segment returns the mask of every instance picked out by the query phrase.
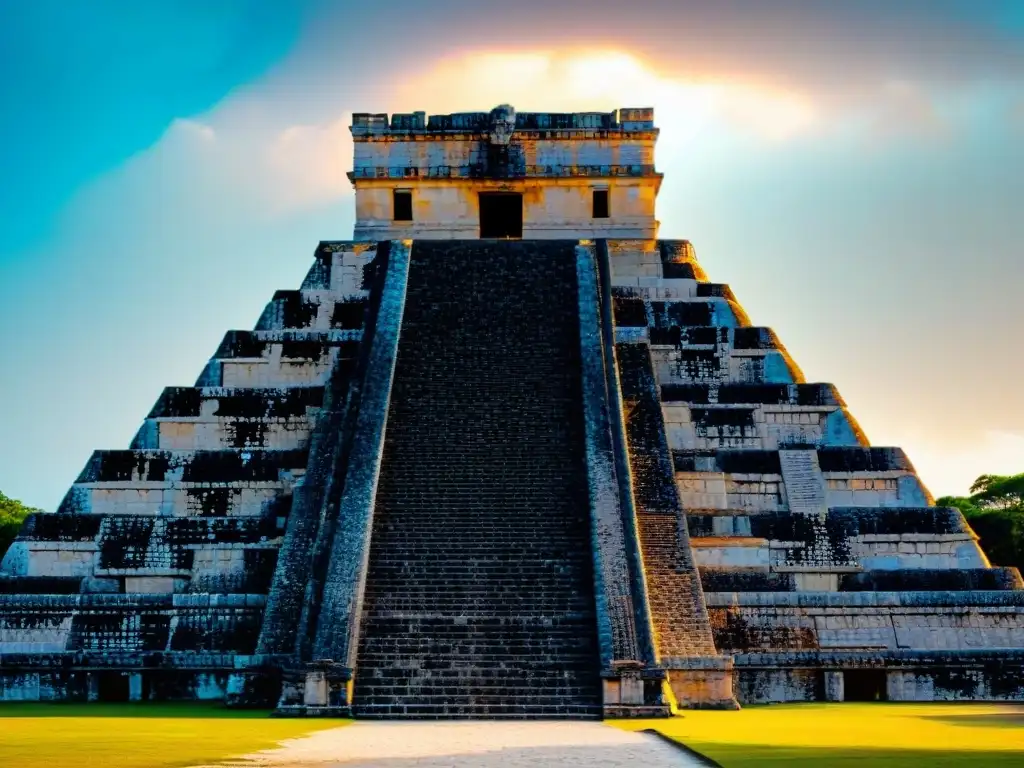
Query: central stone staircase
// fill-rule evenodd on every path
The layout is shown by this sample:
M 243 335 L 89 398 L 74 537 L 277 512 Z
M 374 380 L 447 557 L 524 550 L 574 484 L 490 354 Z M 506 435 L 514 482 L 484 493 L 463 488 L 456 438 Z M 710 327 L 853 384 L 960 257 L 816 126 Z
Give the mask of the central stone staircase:
M 575 242 L 417 242 L 414 247 L 377 495 L 354 692 L 354 713 L 361 717 L 600 717 L 600 687 L 583 434 Z

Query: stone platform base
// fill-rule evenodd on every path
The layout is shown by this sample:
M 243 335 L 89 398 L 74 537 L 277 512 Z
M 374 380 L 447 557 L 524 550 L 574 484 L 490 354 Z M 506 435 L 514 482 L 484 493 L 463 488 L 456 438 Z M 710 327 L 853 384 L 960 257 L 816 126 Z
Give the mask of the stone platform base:
M 353 714 L 351 706 L 279 706 L 273 711 L 272 716 L 285 718 L 292 717 L 344 718 L 352 718 Z
M 662 663 L 667 667 L 667 684 L 670 689 L 678 709 L 740 709 L 734 691 L 734 665 L 731 657 L 700 657 L 683 659 L 663 659 Z
M 616 669 L 606 670 L 602 675 L 602 717 L 607 718 L 634 718 L 669 717 L 672 713 L 671 696 L 666 695 L 664 672 L 660 669 L 644 668 L 640 663 L 630 662 L 628 666 L 623 665 Z
M 0 702 L 57 702 L 219 701 L 225 698 L 229 671 L 225 669 L 198 670 L 192 669 L 140 669 L 136 667 L 98 667 L 90 669 L 70 668 L 56 664 L 49 668 L 40 664 L 27 668 L 18 669 L 4 660 L 0 662 Z
M 891 701 L 914 702 L 957 701 L 1024 701 L 1024 651 L 1008 649 L 1004 651 L 910 651 L 877 653 L 867 652 L 794 652 L 787 654 L 741 654 L 736 657 L 736 694 L 742 704 L 813 701 Z
M 603 706 L 603 719 L 643 719 L 671 717 L 672 713 L 671 708 L 668 704 L 644 706 L 607 705 Z

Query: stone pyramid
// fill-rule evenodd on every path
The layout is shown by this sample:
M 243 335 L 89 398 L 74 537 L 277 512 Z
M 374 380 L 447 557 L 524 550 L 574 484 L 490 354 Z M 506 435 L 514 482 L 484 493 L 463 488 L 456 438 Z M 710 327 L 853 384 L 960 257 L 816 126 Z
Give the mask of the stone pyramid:
M 649 110 L 570 114 L 520 113 L 506 108 L 463 115 L 355 115 L 357 240 L 321 243 L 301 289 L 276 293 L 252 331 L 230 331 L 193 386 L 167 388 L 127 449 L 96 451 L 56 512 L 30 516 L 0 567 L 0 700 L 126 700 L 225 699 L 230 705 L 276 707 L 280 713 L 372 717 L 588 717 L 667 714 L 673 707 L 728 707 L 764 701 L 1024 699 L 1024 585 L 1017 570 L 991 567 L 958 510 L 936 507 L 902 450 L 870 446 L 833 385 L 807 383 L 772 330 L 752 325 L 727 286 L 708 281 L 687 241 L 656 240 L 653 113 Z M 476 227 L 506 232 L 499 239 L 472 237 Z

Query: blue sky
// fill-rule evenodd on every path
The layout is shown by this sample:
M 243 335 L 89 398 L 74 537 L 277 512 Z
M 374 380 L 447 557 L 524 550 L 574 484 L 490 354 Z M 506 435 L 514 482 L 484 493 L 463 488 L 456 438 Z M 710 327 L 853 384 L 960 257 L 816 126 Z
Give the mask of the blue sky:
M 53 509 L 94 448 L 124 447 L 164 385 L 191 383 L 227 328 L 250 327 L 275 289 L 298 286 L 319 239 L 350 237 L 352 220 L 347 123 L 351 111 L 480 110 L 508 100 L 520 109 L 600 109 L 653 104 L 662 132 L 657 161 L 666 178 L 659 204 L 662 237 L 690 237 L 712 279 L 731 283 L 756 324 L 773 325 L 811 380 L 835 381 L 874 443 L 903 445 L 934 492 L 961 492 L 982 471 L 1024 471 L 1024 358 L 1019 351 L 1024 322 L 1024 215 L 1024 2 L 921 0 L 845 4 L 791 0 L 705 3 L 660 0 L 485 3 L 393 1 L 379 8 L 363 3 L 0 0 L 0 104 L 5 105 L 0 158 L 0 288 L 0 490 L 33 504 Z

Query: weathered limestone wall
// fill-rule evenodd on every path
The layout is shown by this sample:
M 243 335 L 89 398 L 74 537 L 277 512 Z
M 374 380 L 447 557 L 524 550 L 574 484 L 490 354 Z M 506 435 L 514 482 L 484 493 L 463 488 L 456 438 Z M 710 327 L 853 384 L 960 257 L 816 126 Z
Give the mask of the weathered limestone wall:
M 487 162 L 487 144 L 482 144 L 478 132 L 439 132 L 390 130 L 386 133 L 360 134 L 358 124 L 353 124 L 353 133 L 357 140 L 354 145 L 354 174 L 356 178 L 376 177 L 380 168 L 391 170 L 449 168 L 455 173 Z M 522 128 L 516 129 L 522 140 L 519 145 L 525 166 L 545 166 L 552 167 L 653 165 L 656 134 L 653 130 L 640 132 L 596 127 L 592 128 L 567 128 L 556 131 Z M 553 134 L 552 138 L 541 138 Z
M 654 170 L 654 147 L 657 136 L 652 110 L 623 110 L 606 114 L 567 114 L 525 113 L 515 116 L 516 128 L 506 144 L 494 144 L 489 136 L 490 124 L 486 112 L 426 117 L 423 113 L 392 115 L 355 115 L 352 128 L 355 150 L 354 168 L 350 175 L 356 189 L 356 239 L 476 239 L 480 231 L 479 193 L 484 192 L 516 192 L 523 196 L 523 238 L 532 239 L 652 238 L 656 235 L 655 200 L 662 178 Z M 402 189 L 412 193 L 413 221 L 395 221 L 392 193 Z M 593 190 L 609 190 L 609 217 L 593 218 Z
M 261 595 L 56 595 L 41 595 L 0 595 L 0 648 L 5 672 L 24 663 L 31 665 L 31 659 L 22 659 L 21 655 L 78 652 L 121 654 L 137 652 L 166 652 L 171 651 L 252 653 L 264 601 Z
M 657 233 L 654 211 L 657 188 L 655 179 L 616 179 L 613 184 L 597 178 L 494 180 L 466 179 L 418 182 L 412 190 L 413 220 L 406 222 L 393 220 L 393 189 L 410 189 L 410 185 L 400 180 L 369 180 L 359 185 L 356 202 L 356 236 L 370 240 L 399 239 L 477 239 L 480 235 L 479 193 L 484 192 L 515 192 L 523 195 L 523 239 L 592 239 L 604 237 L 652 237 Z M 609 218 L 592 219 L 592 195 L 595 188 L 609 189 Z
M 1024 643 L 1024 592 L 1018 590 L 992 591 L 995 584 L 979 585 L 967 598 L 955 591 L 761 592 L 706 592 L 717 644 L 725 653 L 750 654 L 764 651 L 839 650 L 875 651 L 918 650 L 922 651 L 1020 648 Z
M 0 566 L 0 684 L 4 699 L 72 698 L 222 697 L 235 654 L 253 654 L 266 598 L 292 504 L 292 490 L 306 473 L 308 443 L 320 414 L 326 382 L 346 382 L 359 351 L 376 244 L 322 243 L 301 290 L 277 292 L 252 331 L 229 331 L 194 386 L 166 388 L 127 450 L 96 451 L 55 514 L 39 514 L 29 518 Z M 178 675 L 178 685 L 167 681 L 172 670 Z M 65 672 L 50 673 L 55 664 Z
M 709 283 L 688 242 L 609 241 L 615 291 L 616 338 L 625 345 L 648 345 L 661 396 L 661 409 L 694 562 L 698 567 L 718 653 L 735 655 L 735 689 L 741 702 L 886 697 L 894 699 L 1021 697 L 1020 664 L 1007 656 L 1024 643 L 1024 585 L 1014 569 L 991 568 L 959 511 L 936 508 L 906 456 L 897 448 L 872 448 L 832 385 L 808 383 L 772 330 L 752 326 L 728 286 Z M 1000 684 L 996 669 L 1018 675 L 1015 685 Z M 973 655 L 984 651 L 995 656 L 982 664 Z

